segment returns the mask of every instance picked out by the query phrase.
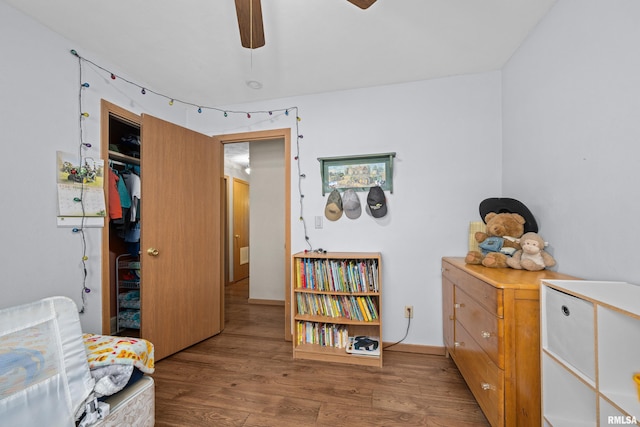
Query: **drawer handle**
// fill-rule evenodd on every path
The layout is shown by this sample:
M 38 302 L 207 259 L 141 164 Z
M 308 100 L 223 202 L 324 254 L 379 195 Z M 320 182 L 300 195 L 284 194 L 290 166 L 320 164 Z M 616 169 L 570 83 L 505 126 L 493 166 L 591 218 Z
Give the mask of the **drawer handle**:
M 452 315 L 450 315 L 449 318 L 449 320 L 455 320 L 454 316 Z
M 482 382 L 481 385 L 482 390 L 494 390 L 495 388 L 495 387 L 488 383 L 484 382 Z
M 487 339 L 491 338 L 492 334 L 491 333 L 486 331 L 482 331 L 481 333 L 481 337 L 485 339 Z
M 454 342 L 454 347 L 460 347 L 464 346 L 464 342 Z
M 458 309 L 459 308 L 463 308 L 464 306 L 464 304 L 459 303 L 455 303 L 454 306 L 454 308 Z
M 569 316 L 570 314 L 570 310 L 566 305 L 562 305 L 561 309 L 563 314 L 566 316 Z

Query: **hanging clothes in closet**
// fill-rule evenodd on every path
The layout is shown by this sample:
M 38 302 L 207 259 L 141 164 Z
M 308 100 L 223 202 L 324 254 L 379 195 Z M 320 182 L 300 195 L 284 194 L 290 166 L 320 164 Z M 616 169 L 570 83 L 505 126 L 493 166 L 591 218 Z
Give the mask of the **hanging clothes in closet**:
M 123 175 L 124 181 L 129 194 L 131 198 L 131 202 L 130 219 L 131 222 L 136 222 L 140 219 L 139 212 L 139 208 L 141 197 L 141 183 L 139 175 L 139 167 L 134 166 L 130 169 L 127 169 Z
M 128 252 L 133 255 L 139 254 L 140 248 L 140 220 L 141 198 L 141 181 L 139 176 L 140 170 L 139 166 L 134 166 L 124 172 L 123 178 L 130 197 L 130 206 L 128 219 L 125 223 L 124 240 L 127 244 Z
M 131 206 L 132 197 L 127 188 L 123 175 L 127 170 L 134 167 L 125 163 L 124 163 L 111 160 L 109 164 L 109 216 L 113 223 L 118 224 L 123 224 Z M 117 170 L 118 166 L 122 170 Z
M 121 180 L 118 174 L 110 167 L 108 168 L 109 180 L 109 192 L 108 190 L 109 198 L 109 218 L 112 220 L 117 220 L 122 219 L 123 215 L 121 202 L 120 197 L 118 190 L 118 182 Z
M 125 163 L 112 161 L 109 170 L 110 175 L 109 210 L 112 225 L 116 226 L 117 234 L 123 239 L 127 246 L 127 252 L 133 255 L 139 254 L 140 228 L 140 211 L 141 191 L 140 170 L 139 166 L 132 165 Z M 121 170 L 114 168 L 117 164 Z

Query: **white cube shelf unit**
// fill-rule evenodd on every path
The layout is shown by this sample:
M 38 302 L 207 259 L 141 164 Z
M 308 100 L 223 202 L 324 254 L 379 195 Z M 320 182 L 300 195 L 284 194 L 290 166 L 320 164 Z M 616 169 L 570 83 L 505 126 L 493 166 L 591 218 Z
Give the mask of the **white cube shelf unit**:
M 637 425 L 640 420 L 640 398 L 637 386 L 633 379 L 634 373 L 640 373 L 640 286 L 623 282 L 567 280 L 542 281 L 541 296 L 542 409 L 545 426 L 607 426 L 616 424 Z

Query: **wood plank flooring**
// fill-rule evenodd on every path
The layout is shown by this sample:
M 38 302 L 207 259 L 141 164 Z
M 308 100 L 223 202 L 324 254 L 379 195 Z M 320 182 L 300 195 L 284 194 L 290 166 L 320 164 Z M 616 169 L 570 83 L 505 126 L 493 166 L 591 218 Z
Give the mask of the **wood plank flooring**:
M 279 427 L 326 426 L 485 426 L 489 425 L 453 362 L 445 357 L 386 351 L 382 368 L 292 360 L 292 343 L 284 341 L 284 307 L 247 304 L 248 290 L 246 281 L 226 286 L 226 328 L 222 333 L 158 362 L 153 376 L 156 383 L 156 426 L 275 426 Z

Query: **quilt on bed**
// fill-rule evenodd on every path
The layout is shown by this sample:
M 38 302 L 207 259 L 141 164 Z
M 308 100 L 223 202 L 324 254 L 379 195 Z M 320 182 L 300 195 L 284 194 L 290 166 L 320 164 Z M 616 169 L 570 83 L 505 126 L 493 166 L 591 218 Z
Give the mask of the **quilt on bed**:
M 139 369 L 143 373 L 150 374 L 154 373 L 154 345 L 145 339 L 91 334 L 84 334 L 83 338 L 91 375 L 96 383 L 94 390 L 97 397 L 108 396 L 118 392 L 127 385 L 135 369 Z

